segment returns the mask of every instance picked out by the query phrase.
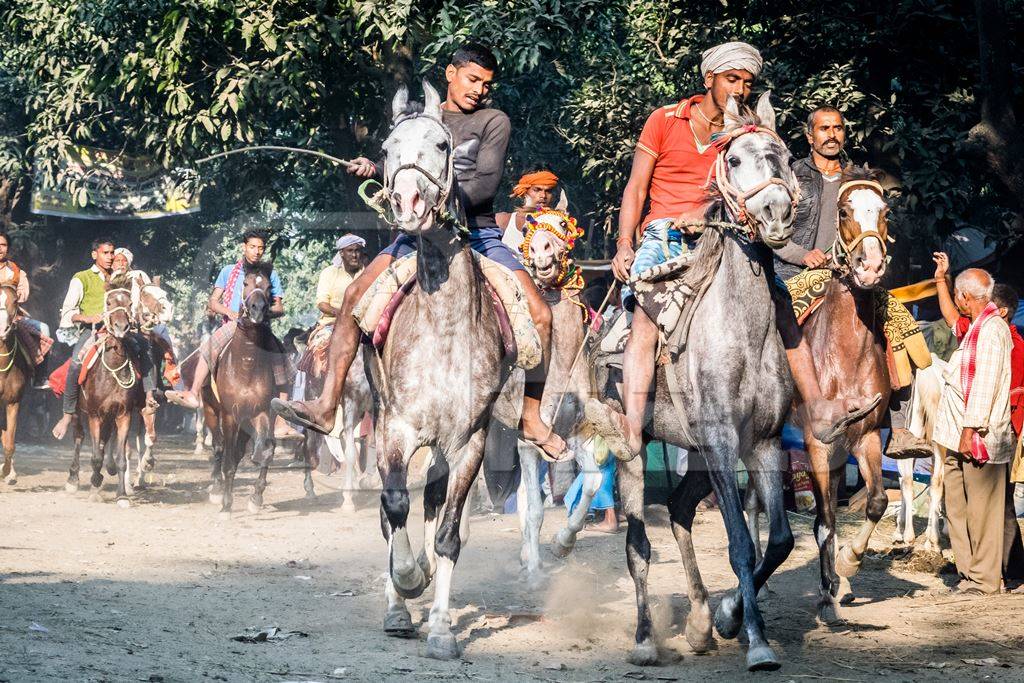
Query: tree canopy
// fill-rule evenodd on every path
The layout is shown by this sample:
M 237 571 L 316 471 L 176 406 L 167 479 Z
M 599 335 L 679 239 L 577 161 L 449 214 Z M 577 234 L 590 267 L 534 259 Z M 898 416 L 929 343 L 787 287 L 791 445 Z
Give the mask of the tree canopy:
M 494 102 L 511 116 L 514 133 L 505 186 L 525 167 L 546 163 L 565 180 L 574 210 L 590 227 L 584 255 L 604 256 L 637 136 L 649 111 L 698 91 L 700 51 L 723 40 L 744 39 L 760 47 L 768 65 L 758 88 L 771 88 L 781 131 L 796 154 L 807 153 L 801 125 L 809 109 L 824 103 L 840 108 L 849 122 L 851 157 L 884 169 L 899 187 L 894 226 L 903 243 L 927 252 L 957 227 L 972 226 L 1005 243 L 1024 232 L 1024 151 L 1014 125 L 1022 104 L 1020 47 L 1024 8 L 1013 0 L 840 0 L 830 3 L 735 1 L 681 4 L 664 0 L 486 0 L 482 2 L 385 0 L 6 0 L 0 12 L 0 212 L 7 222 L 28 220 L 14 205 L 24 201 L 33 165 L 60 183 L 54 160 L 70 145 L 86 144 L 154 158 L 168 168 L 188 167 L 202 156 L 246 144 L 285 144 L 319 149 L 344 158 L 374 154 L 387 126 L 387 103 L 396 86 L 425 77 L 440 85 L 449 52 L 468 36 L 493 45 L 502 67 Z M 173 241 L 188 260 L 214 227 L 239 216 L 284 212 L 345 214 L 363 210 L 344 171 L 310 159 L 281 155 L 237 155 L 204 167 L 203 213 L 199 217 L 119 229 L 143 244 Z M 282 246 L 309 238 L 302 230 L 290 230 Z M 66 223 L 50 222 L 47 230 L 69 229 Z

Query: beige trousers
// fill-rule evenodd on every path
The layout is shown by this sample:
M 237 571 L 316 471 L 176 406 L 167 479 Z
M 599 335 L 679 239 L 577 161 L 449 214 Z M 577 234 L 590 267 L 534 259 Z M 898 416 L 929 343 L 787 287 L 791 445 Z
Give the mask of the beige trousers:
M 1007 464 L 991 464 L 979 465 L 970 460 L 966 460 L 958 453 L 946 450 L 944 462 L 945 472 L 944 493 L 949 535 L 958 573 L 967 583 L 966 587 L 976 588 L 986 593 L 998 593 L 1001 587 Z

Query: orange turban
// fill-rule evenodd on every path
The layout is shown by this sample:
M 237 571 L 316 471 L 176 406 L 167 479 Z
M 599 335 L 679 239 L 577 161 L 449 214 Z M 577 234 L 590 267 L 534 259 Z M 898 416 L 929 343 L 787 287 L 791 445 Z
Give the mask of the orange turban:
M 524 174 L 512 190 L 512 197 L 524 197 L 530 187 L 537 186 L 548 188 L 553 188 L 557 186 L 558 182 L 558 177 L 549 171 L 540 171 L 532 173 Z

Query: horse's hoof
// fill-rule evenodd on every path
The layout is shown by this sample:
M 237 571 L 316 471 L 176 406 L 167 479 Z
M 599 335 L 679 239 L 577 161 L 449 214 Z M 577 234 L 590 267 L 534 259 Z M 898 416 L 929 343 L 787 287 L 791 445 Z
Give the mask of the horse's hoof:
M 563 534 L 564 529 L 556 533 L 550 544 L 550 552 L 557 558 L 564 559 L 571 553 L 574 548 L 576 540 L 575 537 L 568 534 Z
M 710 651 L 714 647 L 714 643 L 711 620 L 706 612 L 699 616 L 691 607 L 691 612 L 687 619 L 684 632 L 684 635 L 693 652 L 700 654 Z
M 408 638 L 415 637 L 416 631 L 412 623 L 410 614 L 405 608 L 396 608 L 387 612 L 384 619 L 383 630 L 387 636 L 401 638 Z
M 771 647 L 767 645 L 762 645 L 748 649 L 746 658 L 748 671 L 774 671 L 780 668 L 781 664 Z
M 117 499 L 116 504 L 119 508 L 126 509 L 133 507 L 130 499 L 126 497 L 122 497 Z
M 455 638 L 452 634 L 432 634 L 428 634 L 426 648 L 425 656 L 432 659 L 445 660 L 451 660 L 459 658 L 460 652 L 458 644 Z
M 852 550 L 847 546 L 843 546 L 837 554 L 835 564 L 836 571 L 839 576 L 848 578 L 857 574 L 861 567 L 861 559 L 856 558 Z
M 204 449 L 202 445 L 198 445 L 193 449 L 193 454 L 196 456 L 200 456 L 204 453 Z
M 64 488 L 65 492 L 70 493 L 77 493 L 79 489 L 79 485 L 78 482 L 72 482 L 70 481 L 65 483 Z
M 6 484 L 12 486 L 17 484 L 17 478 L 16 474 L 12 472 L 5 480 Z
M 223 502 L 223 494 L 215 493 L 211 492 L 209 495 L 209 503 L 216 505 L 221 505 Z
M 742 620 L 742 602 L 735 592 L 731 592 L 724 597 L 717 608 L 714 619 L 715 629 L 722 638 L 729 639 L 736 638 L 740 631 Z
M 635 666 L 653 666 L 658 664 L 658 653 L 656 645 L 648 639 L 644 641 L 636 644 L 632 651 L 628 654 L 627 661 Z
M 98 488 L 93 488 L 90 492 L 88 500 L 93 503 L 98 503 L 103 502 L 102 497 Z
M 259 514 L 262 504 L 254 499 L 250 498 L 247 504 L 247 509 L 249 513 L 254 514 Z
M 832 626 L 840 623 L 843 621 L 836 606 L 833 604 L 829 603 L 819 605 L 818 612 L 818 618 L 819 622 L 825 625 Z

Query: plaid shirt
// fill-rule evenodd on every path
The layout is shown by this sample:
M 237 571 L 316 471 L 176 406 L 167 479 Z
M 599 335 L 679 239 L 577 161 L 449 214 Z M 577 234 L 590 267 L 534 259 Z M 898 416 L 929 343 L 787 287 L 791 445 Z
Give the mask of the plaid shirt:
M 965 361 L 962 346 L 955 351 L 943 376 L 943 388 L 933 438 L 936 443 L 952 451 L 958 451 L 961 434 L 964 428 L 973 428 L 982 435 L 992 464 L 1008 463 L 1013 457 L 1016 439 L 1010 421 L 1010 357 L 1012 341 L 1008 326 L 1000 317 L 994 316 L 985 322 L 979 333 L 975 372 L 969 402 L 965 407 L 961 383 L 961 364 Z

